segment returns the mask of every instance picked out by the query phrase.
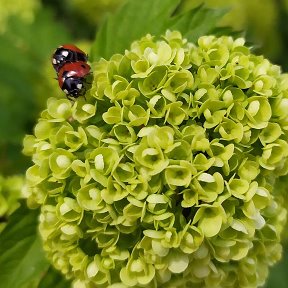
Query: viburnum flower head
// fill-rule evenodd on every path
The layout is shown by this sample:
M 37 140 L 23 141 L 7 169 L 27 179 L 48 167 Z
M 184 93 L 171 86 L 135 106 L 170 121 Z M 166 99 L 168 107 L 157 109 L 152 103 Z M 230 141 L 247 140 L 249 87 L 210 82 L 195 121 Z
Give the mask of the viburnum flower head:
M 35 128 L 35 135 L 25 136 L 24 153 L 31 156 L 34 163 L 27 171 L 26 193 L 30 207 L 41 207 L 40 230 L 46 252 L 53 265 L 67 277 L 73 279 L 74 287 L 109 287 L 113 288 L 136 287 L 256 287 L 264 283 L 270 266 L 281 258 L 281 233 L 285 225 L 287 212 L 283 198 L 285 193 L 274 188 L 278 177 L 287 173 L 288 165 L 288 76 L 262 56 L 254 56 L 241 38 L 206 36 L 199 38 L 198 44 L 188 43 L 178 31 L 168 32 L 159 38 L 148 35 L 133 43 L 129 50 L 93 64 L 94 79 L 90 91 L 73 103 L 66 99 L 50 98 Z

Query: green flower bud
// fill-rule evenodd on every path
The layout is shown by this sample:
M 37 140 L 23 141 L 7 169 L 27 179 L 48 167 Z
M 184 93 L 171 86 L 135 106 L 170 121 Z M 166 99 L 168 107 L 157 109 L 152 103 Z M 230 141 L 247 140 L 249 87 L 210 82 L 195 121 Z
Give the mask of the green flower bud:
M 68 177 L 70 173 L 72 161 L 74 160 L 74 155 L 66 150 L 59 148 L 58 148 L 50 155 L 49 160 L 49 167 L 51 170 L 53 176 L 57 179 L 63 179 Z

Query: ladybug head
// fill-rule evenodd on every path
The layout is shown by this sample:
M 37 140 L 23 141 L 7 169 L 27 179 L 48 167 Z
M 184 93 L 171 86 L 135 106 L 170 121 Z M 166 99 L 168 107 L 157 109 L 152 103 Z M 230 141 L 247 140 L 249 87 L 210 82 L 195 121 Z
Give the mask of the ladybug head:
M 78 98 L 80 96 L 85 94 L 86 90 L 84 83 L 84 79 L 83 78 L 73 77 L 67 77 L 69 78 L 65 78 L 63 82 L 62 89 L 67 96 L 70 96 L 74 98 Z
M 91 74 L 90 70 L 90 66 L 86 63 L 82 61 L 77 61 L 77 62 L 65 64 L 59 71 L 58 76 L 58 80 L 60 88 L 62 89 L 69 99 L 68 95 L 69 96 L 75 98 L 85 94 L 86 90 L 86 80 L 87 76 Z

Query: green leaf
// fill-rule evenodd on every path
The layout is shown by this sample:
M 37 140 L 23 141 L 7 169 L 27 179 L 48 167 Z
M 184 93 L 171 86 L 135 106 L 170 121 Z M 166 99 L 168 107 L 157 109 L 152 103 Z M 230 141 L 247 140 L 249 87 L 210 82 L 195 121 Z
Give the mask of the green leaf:
M 131 42 L 148 33 L 155 35 L 159 35 L 166 30 L 169 17 L 180 2 L 179 0 L 130 0 L 117 11 L 117 12 L 109 17 L 100 28 L 96 38 L 95 44 L 93 45 L 90 58 L 94 61 L 100 57 L 108 58 L 115 53 L 120 52 L 124 52 L 124 50 L 130 46 Z
M 66 288 L 70 287 L 70 282 L 63 277 L 63 275 L 62 275 L 50 266 L 46 273 L 37 287 L 38 288 L 52 288 L 50 287 L 57 288 Z
M 52 13 L 48 10 L 41 9 L 35 15 L 35 20 L 30 24 L 24 23 L 17 17 L 11 17 L 9 20 L 8 30 L 4 33 L 0 35 L 0 63 L 2 71 L 0 81 L 1 90 L 0 105 L 0 143 L 6 142 L 13 143 L 20 143 L 26 131 L 27 127 L 34 119 L 45 105 L 46 100 L 49 96 L 49 89 L 47 77 L 52 77 L 46 73 L 46 68 L 50 61 L 50 56 L 53 50 L 56 47 L 69 39 L 66 32 L 60 24 L 55 23 Z M 43 93 L 46 87 L 47 94 Z M 41 91 L 39 85 L 43 87 Z
M 56 22 L 52 12 L 46 6 L 46 9 L 39 9 L 35 14 L 34 22 L 29 23 L 23 22 L 20 17 L 14 16 L 10 18 L 7 24 L 7 29 L 4 33 L 0 33 L 0 63 L 1 71 L 0 85 L 1 89 L 0 104 L 0 141 L 1 161 L 0 173 L 8 175 L 8 174 L 21 173 L 27 168 L 27 160 L 21 153 L 23 136 L 29 131 L 32 131 L 32 127 L 41 110 L 46 106 L 46 100 L 57 92 L 61 93 L 56 81 L 53 80 L 54 74 L 53 68 L 50 62 L 50 58 L 53 51 L 56 47 L 63 43 L 71 41 L 67 32 L 61 24 Z M 51 81 L 55 81 L 55 91 L 50 87 L 54 87 Z
M 107 59 L 116 53 L 122 53 L 129 48 L 131 43 L 136 40 L 149 33 L 158 36 L 165 33 L 167 29 L 173 30 L 178 30 L 191 41 L 196 41 L 199 36 L 218 31 L 215 27 L 217 23 L 228 10 L 222 9 L 212 9 L 201 6 L 178 15 L 173 15 L 181 2 L 180 0 L 128 0 L 125 5 L 114 14 L 107 18 L 99 30 L 94 44 L 92 48 L 90 58 L 92 62 L 102 57 Z
M 10 288 L 15 288 L 32 287 L 38 282 L 49 265 L 45 257 L 45 255 L 42 249 L 42 244 L 39 236 L 37 232 L 38 222 L 38 210 L 30 210 L 22 203 L 21 207 L 16 210 L 10 217 L 7 225 L 0 235 L 0 279 L 1 287 Z
M 228 8 L 219 8 L 215 9 L 207 8 L 201 5 L 183 14 L 177 16 L 172 26 L 167 28 L 171 30 L 178 30 L 182 33 L 184 38 L 186 38 L 191 42 L 196 42 L 199 37 L 205 35 L 210 34 L 214 34 L 217 30 L 216 26 L 218 21 L 228 12 Z
M 270 272 L 269 277 L 265 286 L 263 287 L 268 288 L 286 288 L 288 283 L 287 264 L 288 266 L 288 246 L 286 242 L 286 244 L 283 248 L 283 252 L 284 251 L 282 260 L 274 266 L 272 268 Z

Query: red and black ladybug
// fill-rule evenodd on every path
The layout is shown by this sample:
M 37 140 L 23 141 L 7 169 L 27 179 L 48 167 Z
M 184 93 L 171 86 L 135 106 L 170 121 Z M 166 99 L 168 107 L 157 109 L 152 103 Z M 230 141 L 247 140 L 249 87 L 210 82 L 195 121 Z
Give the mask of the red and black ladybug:
M 86 62 L 88 61 L 88 57 L 86 53 L 74 45 L 72 44 L 64 44 L 66 45 L 59 46 L 55 51 L 52 56 L 52 64 L 57 73 L 58 73 L 63 66 L 67 63 L 70 63 L 78 61 Z
M 75 61 L 77 62 L 68 63 L 64 64 L 58 73 L 58 80 L 60 88 L 63 90 L 66 95 L 68 99 L 78 98 L 80 96 L 84 95 L 86 91 L 86 87 L 85 87 L 87 83 L 86 79 L 87 77 L 90 73 L 90 67 L 86 62 L 82 61 Z

